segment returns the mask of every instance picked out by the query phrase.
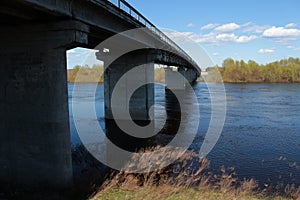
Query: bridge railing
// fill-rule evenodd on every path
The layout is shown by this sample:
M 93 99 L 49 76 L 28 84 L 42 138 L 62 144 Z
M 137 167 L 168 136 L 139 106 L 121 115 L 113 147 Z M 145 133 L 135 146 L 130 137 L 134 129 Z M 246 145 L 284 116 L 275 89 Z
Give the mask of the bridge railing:
M 136 20 L 142 24 L 159 37 L 160 39 L 161 40 L 165 42 L 174 48 L 177 52 L 180 55 L 186 59 L 193 64 L 197 66 L 196 62 L 180 47 L 172 40 L 167 36 L 152 23 L 146 18 L 138 11 L 134 8 L 127 2 L 124 0 L 107 0 L 129 15 Z

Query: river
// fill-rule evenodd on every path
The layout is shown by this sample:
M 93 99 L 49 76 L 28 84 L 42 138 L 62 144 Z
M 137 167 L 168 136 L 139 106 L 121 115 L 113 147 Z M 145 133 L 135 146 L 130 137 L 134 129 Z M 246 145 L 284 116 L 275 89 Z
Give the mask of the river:
M 257 180 L 261 183 L 285 183 L 283 184 L 294 183 L 300 186 L 300 84 L 225 84 L 227 100 L 227 110 L 226 119 L 221 136 L 213 150 L 209 153 L 207 157 L 210 161 L 210 169 L 217 173 L 222 165 L 229 167 L 233 166 L 237 175 L 240 179 L 247 178 L 253 178 Z M 205 83 L 197 83 L 193 86 L 200 106 L 200 120 L 196 138 L 190 148 L 190 149 L 198 153 L 202 144 L 204 136 L 207 130 L 211 114 L 211 101 L 209 92 Z M 79 91 L 76 95 L 72 94 L 74 84 L 68 84 L 69 95 L 70 117 L 71 140 L 73 148 L 78 144 L 80 144 L 80 140 L 77 134 L 72 115 L 72 101 L 84 111 L 85 106 L 92 103 L 91 98 L 93 95 L 93 84 L 80 84 Z M 104 110 L 103 85 L 99 84 L 97 88 L 96 97 L 96 110 L 98 121 L 103 128 L 105 127 L 104 118 Z M 155 103 L 164 107 L 170 106 L 166 103 L 164 87 L 157 85 L 155 88 Z M 89 121 L 85 128 L 90 131 Z M 159 109 L 156 114 L 159 119 Z

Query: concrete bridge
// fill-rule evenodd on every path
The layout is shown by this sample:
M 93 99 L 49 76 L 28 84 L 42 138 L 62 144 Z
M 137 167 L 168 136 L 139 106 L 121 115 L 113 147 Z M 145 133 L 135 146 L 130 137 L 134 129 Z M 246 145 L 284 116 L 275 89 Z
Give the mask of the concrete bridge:
M 188 55 L 136 10 L 123 0 L 119 1 L 115 4 L 105 0 L 11 0 L 9 1 L 1 1 L 0 6 L 1 41 L 0 86 L 0 182 L 27 185 L 37 185 L 41 184 L 56 187 L 67 187 L 71 185 L 73 177 L 70 142 L 68 99 L 66 69 L 66 50 L 78 47 L 93 48 L 106 39 L 118 33 L 136 28 L 148 28 L 137 39 L 126 38 L 122 44 L 115 44 L 108 48 L 115 51 L 119 48 L 126 48 L 127 43 L 143 44 L 152 47 L 165 46 L 170 51 L 152 48 L 130 52 L 113 62 L 105 73 L 105 106 L 106 118 L 112 118 L 110 103 L 112 89 L 123 73 L 139 64 L 147 64 L 148 69 L 139 76 L 152 79 L 155 62 L 171 66 L 177 66 L 179 71 L 191 82 L 196 80 L 200 73 L 198 66 Z M 140 106 L 133 115 L 133 118 L 148 119 L 148 104 L 153 104 L 154 98 L 154 87 L 149 85 L 139 90 L 140 94 L 132 101 L 138 101 Z M 167 83 L 168 87 L 182 88 L 184 83 L 169 70 L 166 74 Z M 106 61 L 110 55 L 99 53 L 98 58 Z

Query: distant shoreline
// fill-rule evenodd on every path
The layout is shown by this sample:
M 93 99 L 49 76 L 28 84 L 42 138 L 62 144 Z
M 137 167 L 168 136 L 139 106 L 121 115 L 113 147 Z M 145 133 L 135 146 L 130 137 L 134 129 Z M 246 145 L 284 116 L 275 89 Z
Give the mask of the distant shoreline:
M 219 66 L 209 67 L 203 72 L 202 77 L 198 78 L 198 82 L 204 82 L 205 78 L 206 82 L 218 82 L 234 84 L 265 84 L 272 83 L 276 84 L 293 83 L 300 83 L 300 58 L 290 58 L 277 61 L 263 65 L 260 65 L 254 61 L 250 60 L 246 62 L 242 60 L 234 60 L 229 58 L 223 61 L 222 67 Z M 68 75 L 68 83 L 104 83 L 104 67 L 101 65 L 95 65 L 91 67 L 87 66 L 79 66 L 79 65 L 67 71 Z M 156 82 L 165 82 L 165 69 L 162 67 L 159 68 L 155 67 L 154 70 L 155 74 L 154 78 Z

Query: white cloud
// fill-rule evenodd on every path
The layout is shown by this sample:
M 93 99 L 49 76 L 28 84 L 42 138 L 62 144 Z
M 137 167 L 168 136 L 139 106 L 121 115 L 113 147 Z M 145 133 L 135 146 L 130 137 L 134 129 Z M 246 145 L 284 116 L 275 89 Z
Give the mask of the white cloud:
M 209 30 L 210 28 L 210 32 L 206 33 L 183 32 L 173 32 L 167 33 L 168 36 L 168 34 L 175 38 L 180 37 L 182 38 L 182 36 L 187 37 L 191 39 L 197 43 L 202 43 L 211 44 L 219 46 L 224 44 L 227 43 L 247 43 L 252 41 L 258 38 L 259 37 L 255 34 L 247 34 L 241 35 L 236 33 L 230 32 L 232 31 L 240 29 L 249 26 L 253 24 L 252 22 L 247 22 L 247 23 L 239 25 L 235 23 L 231 23 L 220 25 L 211 23 L 201 27 L 202 30 Z
M 241 27 L 246 27 L 250 26 L 254 24 L 253 22 L 247 22 L 243 24 L 241 24 Z
M 227 33 L 223 33 L 217 34 L 213 32 L 206 34 L 198 34 L 191 32 L 171 32 L 166 34 L 172 37 L 170 38 L 187 37 L 191 39 L 197 43 L 204 43 L 217 45 L 221 45 L 225 43 L 247 43 L 258 38 L 259 37 L 255 35 L 245 36 L 247 35 L 238 36 L 232 33 L 231 34 Z
M 287 46 L 286 47 L 286 48 L 291 49 L 296 51 L 300 50 L 300 47 L 296 47 L 291 45 Z
M 275 49 L 260 49 L 259 48 L 258 53 L 262 54 L 271 53 L 275 52 Z
M 255 35 L 252 35 L 248 36 L 243 36 L 237 37 L 237 42 L 240 43 L 245 43 L 249 42 L 258 38 L 259 37 Z
M 187 27 L 190 27 L 188 28 L 193 27 L 194 27 L 194 24 L 193 23 L 189 23 L 188 25 L 187 23 Z
M 297 26 L 295 23 L 290 23 L 286 25 L 285 28 L 293 28 Z
M 253 35 L 249 36 L 236 36 L 236 35 L 232 33 L 233 34 L 218 34 L 216 37 L 217 41 L 221 42 L 225 42 L 242 43 L 246 43 L 251 41 L 258 38 L 256 37 L 258 36 Z
M 201 27 L 201 30 L 208 30 L 216 28 L 219 24 L 214 24 L 210 23 L 210 24 L 205 25 Z
M 208 34 L 195 34 L 191 35 L 191 40 L 192 38 L 195 42 L 200 43 L 213 43 L 215 42 L 215 38 L 214 34 L 210 33 Z
M 95 52 L 97 52 L 97 50 L 88 49 L 80 48 L 75 48 L 70 50 L 69 51 L 68 49 L 67 54 L 70 59 L 79 58 L 82 60 L 84 60 L 88 58 L 93 57 L 95 56 Z
M 170 32 L 165 32 L 165 34 L 166 34 L 172 38 L 175 37 L 173 38 L 182 37 L 190 37 L 194 35 L 194 33 L 192 32 L 182 32 L 172 31 Z
M 220 55 L 219 52 L 215 52 L 214 51 L 213 56 L 219 56 Z
M 262 33 L 267 29 L 271 28 L 271 26 L 267 25 L 258 25 L 253 24 L 249 25 L 250 26 L 244 28 L 243 31 L 243 32 L 258 33 Z
M 237 37 L 233 34 L 218 34 L 216 37 L 217 40 L 224 42 L 231 42 L 235 40 L 236 38 Z
M 263 32 L 263 36 L 267 38 L 273 39 L 279 42 L 283 42 L 289 40 L 296 40 L 300 39 L 300 30 L 298 29 L 292 28 L 276 27 L 274 26 L 268 29 Z
M 193 34 L 189 36 L 198 43 L 207 43 L 219 45 L 226 43 L 247 43 L 258 38 L 256 35 L 244 36 L 245 35 L 239 36 L 238 36 L 232 33 L 230 34 L 226 33 L 218 34 L 211 33 L 207 34 Z
M 229 23 L 227 24 L 226 24 L 219 26 L 215 28 L 215 31 L 220 32 L 232 32 L 237 30 L 240 29 L 241 26 L 235 23 Z

